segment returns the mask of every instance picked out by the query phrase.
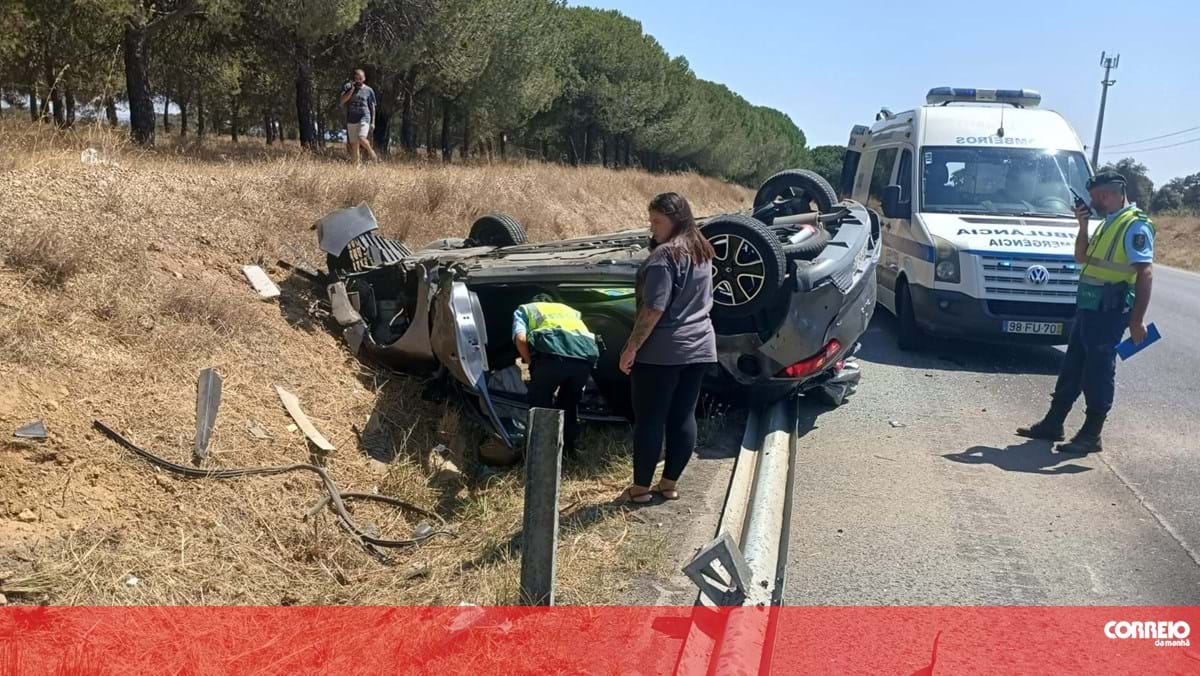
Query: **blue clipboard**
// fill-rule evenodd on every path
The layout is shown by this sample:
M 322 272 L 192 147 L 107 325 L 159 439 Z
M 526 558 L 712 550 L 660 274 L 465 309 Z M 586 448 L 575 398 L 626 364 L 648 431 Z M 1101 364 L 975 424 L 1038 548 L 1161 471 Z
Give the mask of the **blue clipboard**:
M 1161 336 L 1155 324 L 1151 322 L 1147 327 L 1147 335 L 1144 341 L 1140 344 L 1134 345 L 1131 338 L 1127 338 L 1119 344 L 1116 349 L 1117 353 L 1123 361 L 1130 358 L 1147 347 L 1161 339 Z

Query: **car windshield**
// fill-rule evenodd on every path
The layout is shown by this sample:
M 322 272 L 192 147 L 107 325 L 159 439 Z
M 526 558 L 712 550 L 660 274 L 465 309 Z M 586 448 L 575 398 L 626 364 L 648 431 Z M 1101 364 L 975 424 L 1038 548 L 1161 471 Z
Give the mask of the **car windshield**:
M 1087 201 L 1086 181 L 1090 175 L 1082 153 L 1072 151 L 1022 148 L 982 147 L 971 148 L 934 146 L 922 148 L 922 211 L 948 213 L 980 213 L 1023 216 L 1072 216 L 1073 197 L 1070 188 Z

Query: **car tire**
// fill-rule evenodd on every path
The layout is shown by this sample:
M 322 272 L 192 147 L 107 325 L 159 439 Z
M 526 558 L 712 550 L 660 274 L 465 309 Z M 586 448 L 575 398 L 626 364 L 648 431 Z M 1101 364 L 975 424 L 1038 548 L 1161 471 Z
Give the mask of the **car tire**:
M 900 349 L 904 351 L 913 351 L 919 349 L 923 342 L 923 333 L 917 323 L 910 290 L 907 282 L 902 282 L 897 294 L 897 313 L 898 333 L 897 342 Z
M 776 299 L 786 277 L 786 255 L 778 238 L 768 227 L 748 216 L 735 214 L 716 217 L 703 225 L 702 232 L 715 249 L 716 256 L 712 262 L 714 300 L 712 315 L 717 320 L 746 317 L 767 309 Z
M 817 257 L 825 248 L 830 240 L 830 234 L 823 228 L 818 227 L 814 233 L 806 239 L 797 244 L 791 245 L 784 245 L 783 249 L 788 258 L 804 260 L 811 260 Z
M 766 180 L 760 187 L 755 196 L 753 204 L 755 211 L 779 197 L 804 196 L 816 204 L 818 212 L 823 213 L 831 211 L 832 205 L 838 202 L 836 192 L 830 183 L 817 173 L 801 169 L 792 169 L 779 172 Z M 811 212 L 811 207 L 794 211 L 791 215 Z
M 528 240 L 526 231 L 520 223 L 510 216 L 503 214 L 488 214 L 476 220 L 471 227 L 468 238 L 477 245 L 486 246 L 502 247 L 513 246 L 526 243 Z

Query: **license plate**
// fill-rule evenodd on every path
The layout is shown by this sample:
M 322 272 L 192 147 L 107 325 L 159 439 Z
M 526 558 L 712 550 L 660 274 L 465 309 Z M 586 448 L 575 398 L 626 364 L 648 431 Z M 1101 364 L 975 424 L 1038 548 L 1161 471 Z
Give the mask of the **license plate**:
M 1060 336 L 1063 332 L 1063 323 L 1049 322 L 1015 321 L 1005 321 L 1003 324 L 1003 332 L 1008 333 L 1042 335 L 1051 335 Z

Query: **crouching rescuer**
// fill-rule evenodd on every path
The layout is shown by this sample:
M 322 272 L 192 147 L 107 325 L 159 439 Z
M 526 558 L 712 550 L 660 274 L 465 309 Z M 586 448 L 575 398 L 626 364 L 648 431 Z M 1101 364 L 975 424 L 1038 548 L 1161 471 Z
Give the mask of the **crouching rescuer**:
M 580 431 L 577 410 L 592 369 L 599 355 L 599 348 L 595 337 L 588 329 L 578 311 L 564 304 L 555 302 L 546 294 L 537 294 L 532 301 L 517 308 L 513 317 L 513 340 L 523 361 L 529 365 L 528 403 L 530 407 L 555 408 L 564 410 L 564 449 L 569 454 L 575 454 Z
M 1089 179 L 1087 186 L 1096 213 L 1106 219 L 1092 237 L 1088 235 L 1089 210 L 1081 201 L 1075 206 L 1079 229 L 1075 247 L 1075 259 L 1082 266 L 1077 293 L 1077 312 L 1068 347 L 1057 381 L 1049 411 L 1042 421 L 1016 431 L 1020 436 L 1055 441 L 1064 439 L 1064 421 L 1081 392 L 1086 401 L 1086 420 L 1070 443 L 1060 445 L 1057 450 L 1062 453 L 1085 454 L 1102 451 L 1101 432 L 1114 398 L 1116 349 L 1127 326 L 1133 343 L 1139 344 L 1146 339 L 1145 315 L 1150 302 L 1155 225 L 1135 204 L 1126 204 L 1125 178 L 1116 172 L 1101 172 Z

